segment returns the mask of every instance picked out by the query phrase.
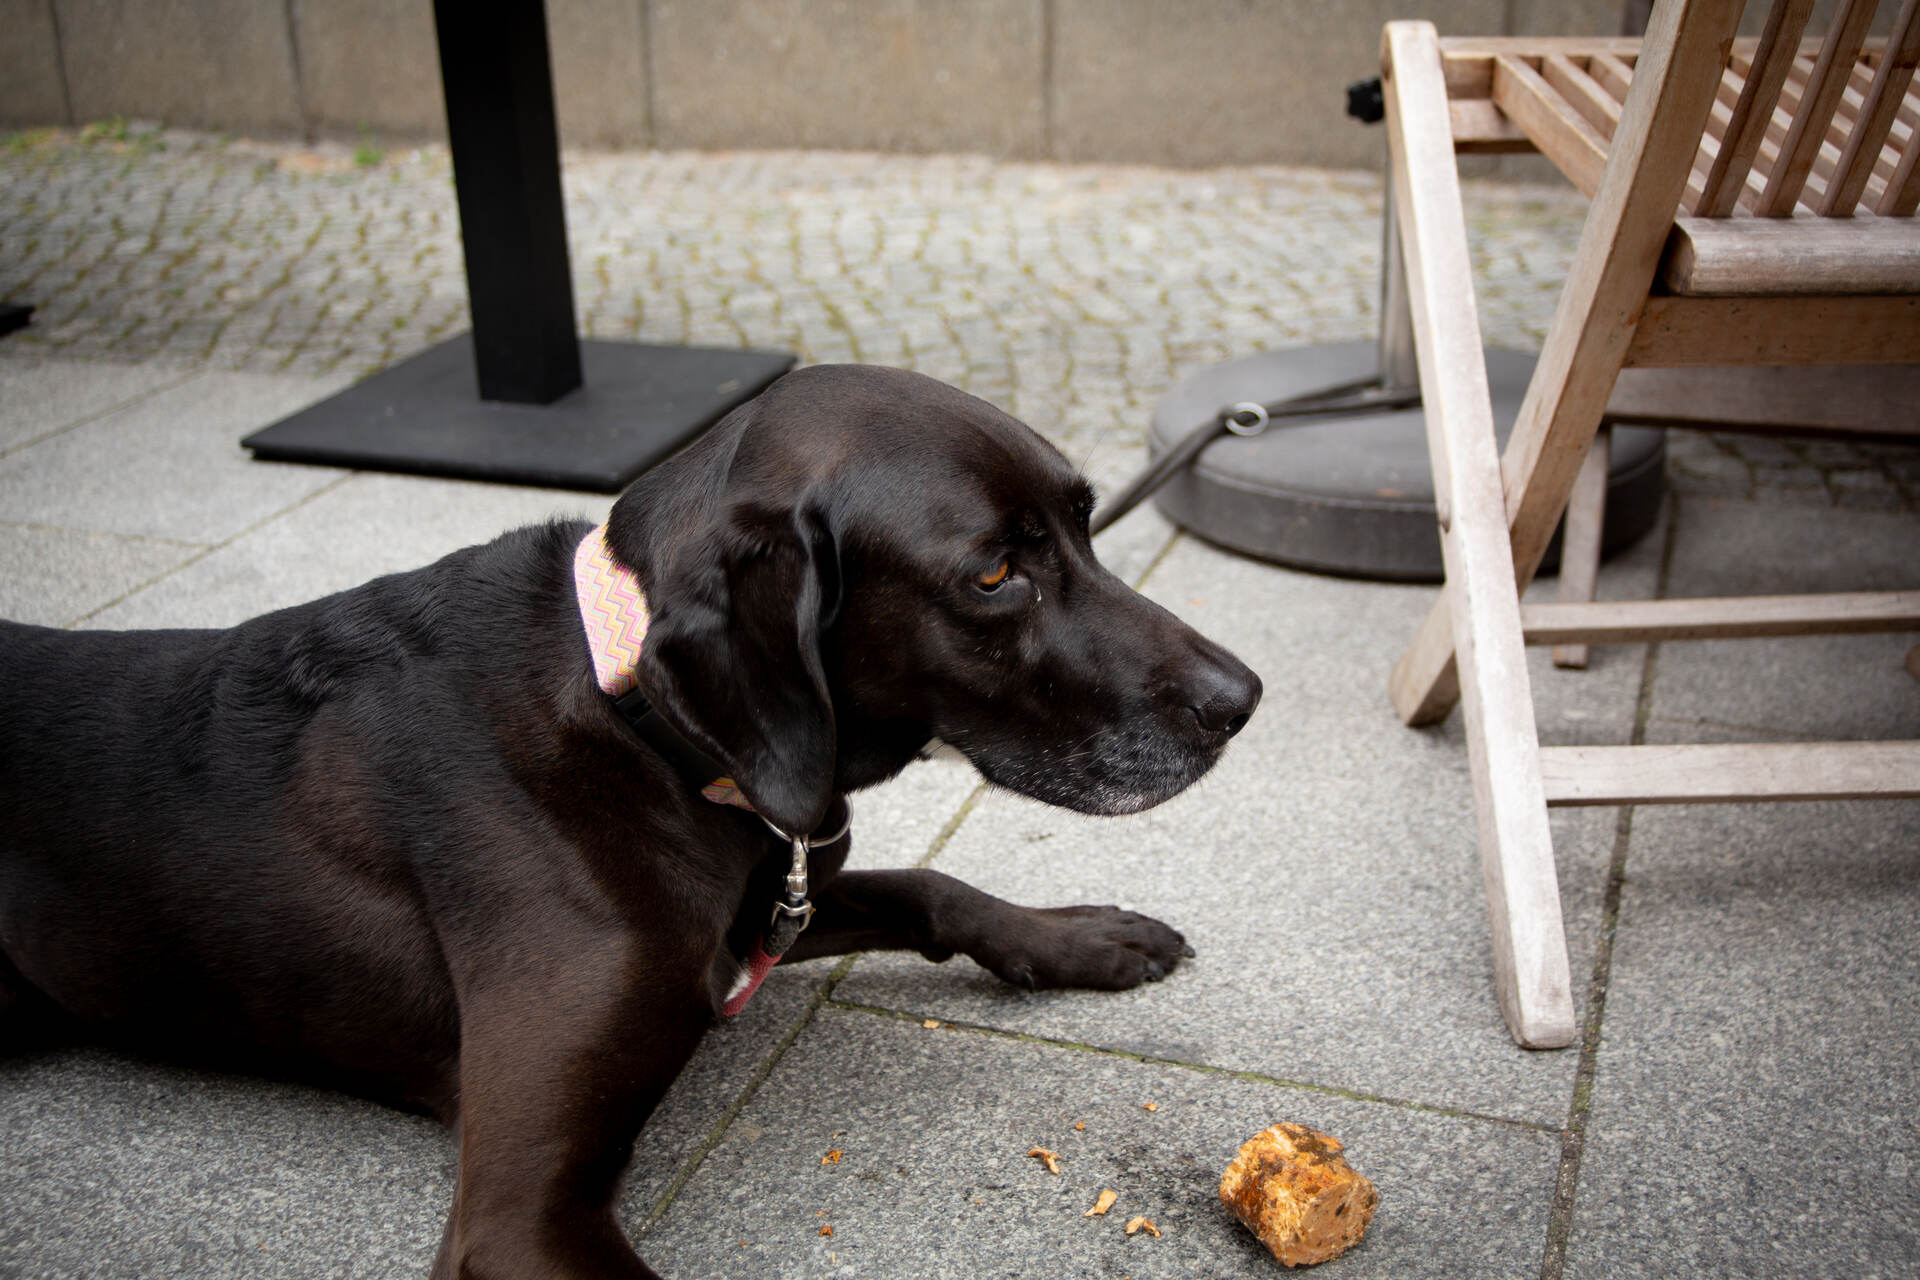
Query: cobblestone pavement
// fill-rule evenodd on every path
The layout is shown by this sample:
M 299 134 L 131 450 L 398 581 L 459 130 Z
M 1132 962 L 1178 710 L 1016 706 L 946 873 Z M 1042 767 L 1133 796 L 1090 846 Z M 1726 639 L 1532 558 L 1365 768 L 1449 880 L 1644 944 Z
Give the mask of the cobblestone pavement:
M 1369 174 L 1260 167 L 1200 171 L 830 153 L 570 153 L 564 175 L 579 327 L 586 336 L 795 350 L 804 362 L 852 360 L 911 366 L 1006 407 L 1100 474 L 1133 465 L 1152 404 L 1179 376 L 1262 348 L 1367 337 L 1376 330 L 1381 183 Z M 84 358 L 188 360 L 236 369 L 367 374 L 465 326 L 466 300 L 450 166 L 443 146 L 390 153 L 276 146 L 118 123 L 12 134 L 0 142 L 0 299 L 35 303 L 34 326 L 8 340 L 13 347 Z M 1913 450 L 1675 433 L 1670 473 L 1682 492 L 1914 510 L 1920 487 Z M 1586 202 L 1568 189 L 1467 183 L 1484 333 L 1493 345 L 1537 347 L 1576 241 Z

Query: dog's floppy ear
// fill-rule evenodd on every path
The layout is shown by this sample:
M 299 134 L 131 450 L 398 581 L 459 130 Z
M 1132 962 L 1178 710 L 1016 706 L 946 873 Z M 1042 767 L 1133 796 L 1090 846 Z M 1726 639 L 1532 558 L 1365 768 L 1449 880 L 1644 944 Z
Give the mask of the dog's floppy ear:
M 834 713 L 821 656 L 821 635 L 837 615 L 841 594 L 837 547 L 824 515 L 808 503 L 785 509 L 745 500 L 719 515 L 707 529 L 681 540 L 647 582 L 651 618 L 643 658 L 672 719 L 724 766 L 759 813 L 788 833 L 807 834 L 817 829 L 832 799 L 836 752 Z

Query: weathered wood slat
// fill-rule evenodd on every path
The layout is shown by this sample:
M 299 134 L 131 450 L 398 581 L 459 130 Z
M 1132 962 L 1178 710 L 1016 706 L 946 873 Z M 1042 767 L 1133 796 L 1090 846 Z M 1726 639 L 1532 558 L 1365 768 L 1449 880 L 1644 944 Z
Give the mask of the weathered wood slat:
M 1536 58 L 1554 54 L 1583 61 L 1602 56 L 1629 60 L 1638 56 L 1641 40 L 1634 37 L 1450 37 L 1442 40 L 1442 60 L 1449 98 L 1491 98 L 1495 58 L 1506 55 Z
M 1911 216 L 1914 206 L 1900 208 L 1897 200 L 1912 169 L 1910 135 L 1920 131 L 1920 77 L 1916 77 L 1898 104 L 1891 127 L 1859 205 L 1858 212 L 1870 210 L 1881 216 Z M 1766 123 L 1764 138 L 1737 199 L 1739 209 L 1755 211 L 1763 195 L 1801 102 L 1814 60 L 1804 53 L 1812 46 L 1802 43 L 1803 56 L 1791 63 L 1776 105 Z M 1870 59 L 1863 57 L 1853 70 L 1835 110 L 1835 118 L 1823 138 L 1810 175 L 1824 189 L 1825 180 L 1837 168 L 1850 128 L 1867 101 L 1875 72 Z M 1754 75 L 1752 61 L 1737 54 L 1728 66 L 1742 77 Z M 1796 211 L 1816 212 L 1804 193 Z M 1920 186 L 1912 190 L 1915 203 L 1920 204 Z M 1879 42 L 1870 39 L 1866 47 L 1871 51 Z M 1698 205 L 1690 205 L 1689 212 L 1700 212 Z
M 1543 79 L 1592 126 L 1603 139 L 1610 140 L 1619 122 L 1621 104 L 1573 60 L 1563 55 L 1549 55 L 1543 58 L 1540 70 Z
M 1916 128 L 1913 135 L 1908 140 L 1899 163 L 1893 173 L 1889 175 L 1884 192 L 1875 203 L 1875 212 L 1882 217 L 1913 217 L 1920 208 L 1920 128 Z
M 1897 125 L 1889 133 L 1873 164 L 1871 174 L 1864 186 L 1856 214 L 1869 214 L 1877 212 L 1877 200 L 1897 171 L 1911 137 L 1911 131 Z
M 1546 602 L 1521 604 L 1522 627 L 1529 646 L 1772 637 L 1817 634 L 1863 634 L 1920 630 L 1920 591 L 1903 591 L 1602 602 Z
M 1804 92 L 1806 73 L 1810 71 L 1810 63 L 1796 62 L 1782 91 L 1779 104 L 1770 120 L 1756 160 L 1754 173 L 1740 199 L 1740 208 L 1756 215 L 1775 171 L 1783 164 L 1782 149 L 1792 128 L 1795 108 L 1800 94 Z
M 1809 78 L 1805 97 L 1794 115 L 1794 124 L 1783 148 L 1783 162 L 1775 168 L 1757 211 L 1765 216 L 1790 216 L 1798 202 L 1841 95 L 1849 81 L 1875 9 L 1874 0 L 1839 0 L 1829 31 Z
M 1558 93 L 1541 74 L 1521 59 L 1504 55 L 1495 59 L 1493 101 L 1520 127 L 1584 195 L 1592 196 L 1597 190 L 1606 164 L 1607 141 L 1590 122 Z
M 1920 742 L 1849 742 L 1845 743 L 1542 747 L 1543 781 L 1549 805 L 1560 806 L 1920 797 Z
M 1617 380 L 1607 408 L 1608 421 L 1756 432 L 1845 432 L 1865 439 L 1920 437 L 1920 365 L 1657 368 L 1625 369 Z
M 1873 70 L 1863 62 L 1856 64 L 1819 141 L 1792 215 L 1781 216 L 1815 215 L 1823 202 L 1832 177 L 1838 167 L 1844 145 L 1854 120 L 1864 105 L 1866 94 L 1872 83 Z M 1763 145 L 1763 153 L 1769 157 L 1768 178 L 1770 184 L 1782 161 L 1779 157 L 1785 146 L 1793 123 L 1801 109 L 1801 99 L 1796 95 L 1806 87 L 1790 84 L 1782 92 L 1784 128 L 1769 128 L 1769 144 Z M 1758 214 L 1765 192 L 1751 207 Z
M 1833 109 L 1834 114 L 1850 120 L 1860 109 L 1871 86 L 1873 71 L 1869 65 L 1857 62 L 1848 74 Z M 1796 62 L 1781 93 L 1781 104 L 1791 118 L 1798 116 L 1815 66 L 1803 59 Z M 1823 129 L 1822 138 L 1831 139 L 1834 129 L 1830 119 Z
M 1536 151 L 1534 145 L 1524 132 L 1505 115 L 1491 99 L 1463 99 L 1450 101 L 1448 109 L 1455 150 L 1461 154 L 1516 154 Z
M 1616 68 L 1598 66 L 1603 60 L 1627 72 L 1640 54 L 1643 41 L 1638 37 L 1453 36 L 1441 39 L 1444 72 L 1450 98 L 1490 97 L 1494 58 L 1504 55 L 1536 59 L 1553 54 L 1588 63 L 1590 75 L 1606 84 Z M 1738 37 L 1732 43 L 1733 57 L 1746 62 L 1753 61 L 1760 37 Z M 1798 55 L 1810 61 L 1818 56 L 1822 42 L 1818 37 L 1801 40 Z M 1862 49 L 1872 57 L 1884 46 L 1884 39 L 1875 36 L 1865 41 Z M 1618 83 L 1623 96 L 1625 78 Z
M 1695 210 L 1706 217 L 1724 217 L 1732 211 L 1766 132 L 1811 10 L 1813 0 L 1783 0 L 1773 8 L 1750 63 L 1759 73 L 1747 72 L 1724 139 Z
M 1920 297 L 1707 298 L 1649 297 L 1624 356 L 1629 367 L 1674 368 L 1723 365 L 1864 364 L 1900 364 L 1920 362 Z
M 1830 188 L 1841 173 L 1841 164 L 1848 141 L 1867 108 L 1867 96 L 1872 86 L 1875 72 L 1865 62 L 1856 64 L 1851 82 L 1843 94 L 1827 133 L 1816 155 L 1809 178 L 1808 193 L 1803 195 L 1800 203 L 1809 213 L 1819 213 L 1824 209 Z M 1817 199 L 1812 193 L 1818 187 Z
M 1728 67 L 1723 69 L 1719 86 L 1706 123 L 1681 200 L 1681 208 L 1688 213 L 1697 212 L 1709 176 L 1732 122 L 1732 113 L 1742 87 L 1741 78 Z
M 1920 61 L 1920 0 L 1905 0 L 1893 28 L 1893 38 L 1878 67 L 1859 118 L 1854 122 L 1838 164 L 1837 175 L 1820 210 L 1829 217 L 1852 215 L 1863 192 Z
M 1782 219 L 1685 217 L 1677 219 L 1661 267 L 1661 281 L 1672 293 L 1693 296 L 1791 296 L 1920 293 L 1920 223 L 1900 218 L 1838 219 L 1803 215 Z
M 1528 1047 L 1564 1047 L 1575 1035 L 1570 976 L 1516 595 L 1483 353 L 1437 33 L 1428 22 L 1395 22 L 1385 27 L 1383 56 L 1394 197 L 1399 220 L 1442 543 L 1464 708 L 1472 742 L 1469 755 L 1492 937 L 1496 993 L 1514 1039 Z
M 1743 72 L 1730 63 L 1723 69 L 1716 95 L 1716 106 L 1708 124 L 1708 132 L 1716 137 L 1722 136 L 1722 125 L 1730 116 L 1744 88 L 1745 76 Z
M 1559 601 L 1569 605 L 1589 605 L 1594 599 L 1600 560 L 1607 487 L 1610 473 L 1612 430 L 1604 425 L 1596 434 L 1570 495 L 1563 523 L 1561 564 L 1558 583 Z M 1551 657 L 1557 667 L 1579 669 L 1588 665 L 1588 644 L 1571 639 L 1555 644 Z M 1521 611 L 1524 634 L 1528 606 L 1523 602 Z
M 1920 77 L 1910 86 L 1897 115 L 1890 147 L 1897 147 L 1898 155 L 1893 167 L 1886 177 L 1884 188 L 1873 200 L 1873 211 L 1880 216 L 1912 217 L 1920 207 Z
M 1632 66 L 1622 58 L 1605 53 L 1598 53 L 1589 59 L 1589 73 L 1605 90 L 1624 103 L 1632 75 Z

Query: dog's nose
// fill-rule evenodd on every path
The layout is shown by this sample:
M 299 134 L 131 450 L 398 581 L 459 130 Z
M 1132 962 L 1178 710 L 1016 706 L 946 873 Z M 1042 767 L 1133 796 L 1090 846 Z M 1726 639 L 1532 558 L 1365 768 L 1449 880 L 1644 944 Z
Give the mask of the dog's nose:
M 1191 690 L 1191 707 L 1201 727 L 1211 733 L 1220 733 L 1230 737 L 1238 733 L 1250 719 L 1262 696 L 1263 686 L 1258 676 L 1238 660 L 1223 654 L 1223 661 L 1210 664 Z

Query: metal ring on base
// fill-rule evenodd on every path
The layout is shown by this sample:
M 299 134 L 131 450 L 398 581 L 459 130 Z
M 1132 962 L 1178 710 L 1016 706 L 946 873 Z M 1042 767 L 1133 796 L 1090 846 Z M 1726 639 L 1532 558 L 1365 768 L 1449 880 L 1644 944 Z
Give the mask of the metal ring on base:
M 1226 435 L 1203 450 L 1192 466 L 1171 478 L 1153 499 L 1167 517 L 1213 543 L 1287 566 L 1354 577 L 1415 582 L 1439 582 L 1443 576 L 1423 412 L 1417 407 L 1364 416 L 1278 424 L 1255 436 Z M 1211 367 L 1182 380 L 1161 399 L 1152 418 L 1150 448 L 1155 457 L 1227 404 L 1272 402 L 1331 384 L 1368 376 L 1378 368 L 1379 346 L 1371 340 L 1260 353 Z M 1665 434 L 1657 429 L 1616 427 L 1614 433 L 1602 550 L 1609 554 L 1637 540 L 1653 526 L 1664 494 Z M 1533 372 L 1533 356 L 1491 348 L 1486 353 L 1496 430 L 1503 445 Z M 1558 569 L 1558 536 L 1541 569 Z

